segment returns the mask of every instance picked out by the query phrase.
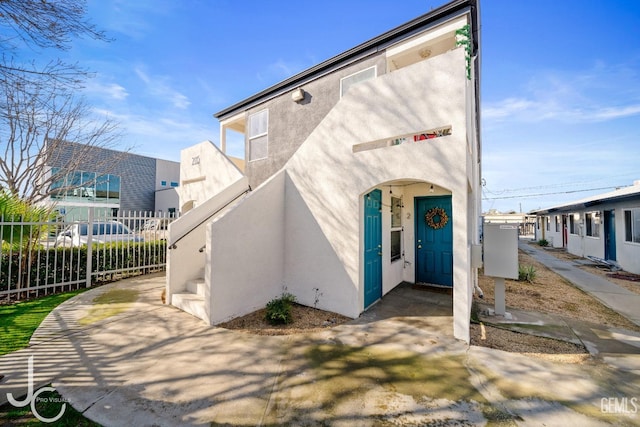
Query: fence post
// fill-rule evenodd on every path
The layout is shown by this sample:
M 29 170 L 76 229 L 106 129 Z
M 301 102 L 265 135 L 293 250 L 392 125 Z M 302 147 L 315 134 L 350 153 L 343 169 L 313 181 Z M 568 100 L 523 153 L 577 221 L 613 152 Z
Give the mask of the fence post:
M 87 258 L 86 263 L 86 282 L 85 287 L 87 288 L 91 287 L 92 271 L 92 250 L 93 252 L 92 243 L 93 232 L 94 214 L 94 208 L 91 206 L 88 210 L 87 240 L 87 247 L 86 254 Z

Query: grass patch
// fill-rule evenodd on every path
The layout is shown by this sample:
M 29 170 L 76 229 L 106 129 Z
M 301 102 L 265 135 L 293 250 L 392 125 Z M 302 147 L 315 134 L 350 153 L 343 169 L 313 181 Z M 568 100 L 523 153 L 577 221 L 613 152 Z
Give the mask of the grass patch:
M 40 426 L 45 425 L 52 425 L 64 427 L 100 427 L 100 425 L 86 418 L 69 404 L 55 391 L 51 392 L 47 391 L 41 393 L 35 406 L 38 413 L 41 417 L 50 418 L 56 417 L 62 411 L 62 405 L 66 403 L 63 415 L 54 424 L 44 424 L 31 412 L 31 405 L 19 408 L 14 407 L 9 403 L 0 406 L 0 425 Z M 24 396 L 17 400 L 22 401 L 26 398 Z
M 47 296 L 34 300 L 22 302 L 10 305 L 4 305 L 0 306 L 0 331 L 2 331 L 0 343 L 0 356 L 27 347 L 30 339 L 36 329 L 48 314 L 57 306 L 66 300 L 86 290 L 84 289 L 79 290 L 53 295 Z
M 78 320 L 79 324 L 84 325 L 88 325 L 116 315 L 127 310 L 138 297 L 139 293 L 137 290 L 129 289 L 112 289 L 92 299 L 94 304 L 86 315 Z

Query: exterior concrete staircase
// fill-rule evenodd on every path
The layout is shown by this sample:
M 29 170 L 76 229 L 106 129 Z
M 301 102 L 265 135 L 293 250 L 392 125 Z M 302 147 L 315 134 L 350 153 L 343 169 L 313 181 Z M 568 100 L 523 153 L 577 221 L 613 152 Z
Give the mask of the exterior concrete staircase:
M 188 313 L 201 319 L 209 319 L 205 309 L 205 295 L 206 285 L 204 277 L 198 277 L 200 278 L 188 280 L 186 283 L 186 289 L 184 292 L 172 294 L 172 305 Z

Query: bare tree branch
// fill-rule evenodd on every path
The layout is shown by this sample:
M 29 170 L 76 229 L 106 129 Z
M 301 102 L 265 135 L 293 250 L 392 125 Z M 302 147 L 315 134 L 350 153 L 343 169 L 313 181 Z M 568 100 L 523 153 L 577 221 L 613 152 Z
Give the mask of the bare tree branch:
M 94 170 L 107 171 L 113 168 L 120 159 L 115 155 L 110 159 L 99 160 L 95 155 L 95 148 L 112 148 L 121 136 L 116 122 L 109 118 L 93 121 L 91 109 L 81 98 L 77 98 L 68 92 L 57 92 L 55 87 L 49 88 L 38 86 L 23 90 L 0 80 L 0 104 L 4 104 L 6 108 L 0 112 L 0 151 L 4 155 L 0 159 L 0 187 L 32 203 L 36 203 L 48 198 L 55 191 L 63 191 L 67 188 L 51 189 L 51 184 L 61 179 L 66 173 L 80 169 L 81 165 L 89 163 L 93 165 Z M 50 165 L 63 166 L 63 170 L 58 174 L 51 175 Z M 69 141 L 73 142 L 73 155 L 64 157 L 70 145 Z
M 86 1 L 75 0 L 0 0 L 0 48 L 4 51 L 13 50 L 19 44 L 34 47 L 67 50 L 73 38 L 86 36 L 93 39 L 107 41 L 105 33 L 96 29 L 94 25 L 84 18 L 86 14 Z

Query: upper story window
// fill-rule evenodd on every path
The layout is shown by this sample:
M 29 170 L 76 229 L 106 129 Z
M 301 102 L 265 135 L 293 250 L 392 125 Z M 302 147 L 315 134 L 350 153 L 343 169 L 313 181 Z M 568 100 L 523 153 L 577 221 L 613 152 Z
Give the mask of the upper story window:
M 640 243 L 640 208 L 634 208 L 636 209 L 624 210 L 625 235 L 625 241 L 627 242 Z
M 92 201 L 97 202 L 116 203 L 120 203 L 121 183 L 121 178 L 117 175 L 107 174 L 101 175 L 93 172 L 79 171 L 72 171 L 65 173 L 61 168 L 52 168 L 52 174 L 55 178 L 51 184 L 51 198 L 59 200 L 78 202 Z
M 372 67 L 362 70 L 350 75 L 345 77 L 340 80 L 340 96 L 342 97 L 351 87 L 355 85 L 376 77 L 377 73 L 376 65 Z
M 266 158 L 268 155 L 268 125 L 269 117 L 268 110 L 266 109 L 249 116 L 248 123 L 248 134 L 249 150 L 248 157 L 250 161 Z

